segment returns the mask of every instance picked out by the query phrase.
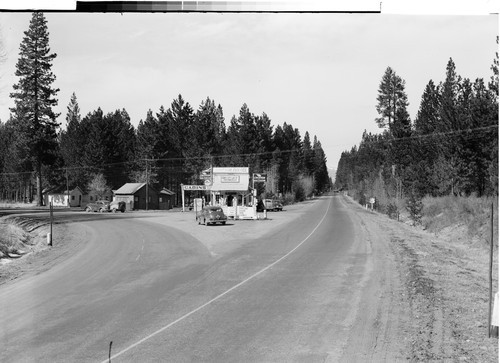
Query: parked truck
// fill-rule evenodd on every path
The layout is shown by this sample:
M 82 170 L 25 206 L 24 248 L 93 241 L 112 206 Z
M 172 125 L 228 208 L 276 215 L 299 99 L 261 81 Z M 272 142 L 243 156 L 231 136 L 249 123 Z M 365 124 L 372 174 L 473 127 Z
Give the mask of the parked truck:
M 263 204 L 264 202 L 264 208 L 269 211 L 281 211 L 283 210 L 283 206 L 281 202 L 279 200 L 273 199 L 264 199 Z

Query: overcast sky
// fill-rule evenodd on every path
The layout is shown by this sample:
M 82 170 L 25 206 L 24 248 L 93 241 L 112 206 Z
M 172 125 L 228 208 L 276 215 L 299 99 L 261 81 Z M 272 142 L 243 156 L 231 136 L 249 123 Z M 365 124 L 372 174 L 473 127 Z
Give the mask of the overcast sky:
M 430 78 L 437 83 L 444 80 L 446 65 L 450 57 L 454 60 L 459 75 L 473 80 L 479 77 L 488 81 L 492 73 L 490 69 L 497 49 L 498 16 L 409 15 L 293 13 L 264 14 L 242 13 L 178 13 L 136 14 L 91 13 L 85 14 L 47 13 L 51 50 L 58 54 L 52 67 L 57 79 L 54 86 L 60 88 L 57 112 L 61 113 L 59 120 L 64 127 L 66 111 L 72 92 L 76 93 L 82 116 L 101 107 L 105 113 L 126 108 L 135 127 L 150 108 L 156 113 L 162 104 L 166 109 L 179 94 L 196 109 L 207 96 L 223 107 L 226 126 L 245 102 L 253 114 L 267 113 L 274 125 L 288 123 L 299 129 L 302 136 L 308 131 L 312 137 L 317 135 L 327 155 L 329 167 L 336 168 L 341 152 L 359 143 L 363 131 L 380 132 L 374 120 L 378 116 L 375 107 L 379 83 L 388 65 L 405 80 L 411 119 L 415 118 L 423 91 Z M 0 120 L 6 121 L 13 103 L 9 96 L 16 79 L 14 75 L 23 33 L 29 26 L 31 13 L 0 13 L 0 39 L 7 57 L 0 69 Z

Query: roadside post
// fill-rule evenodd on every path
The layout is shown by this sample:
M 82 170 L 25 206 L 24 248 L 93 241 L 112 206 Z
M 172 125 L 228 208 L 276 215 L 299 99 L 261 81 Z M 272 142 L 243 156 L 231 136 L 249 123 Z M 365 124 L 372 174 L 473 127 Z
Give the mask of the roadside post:
M 53 227 L 52 229 L 53 223 L 53 209 L 52 200 L 49 204 L 50 223 L 50 231 L 47 236 L 47 243 L 50 247 L 51 246 L 53 245 L 52 240 L 52 233 Z
M 492 202 L 491 206 L 490 227 L 491 225 L 490 243 L 489 266 L 489 298 L 488 321 L 488 337 L 498 337 L 498 300 L 498 292 L 495 297 L 494 307 L 492 313 L 493 283 L 493 267 L 494 233 L 494 205 Z
M 369 202 L 371 206 L 371 210 L 373 213 L 373 207 L 375 202 L 375 198 L 373 197 L 372 196 L 369 200 Z

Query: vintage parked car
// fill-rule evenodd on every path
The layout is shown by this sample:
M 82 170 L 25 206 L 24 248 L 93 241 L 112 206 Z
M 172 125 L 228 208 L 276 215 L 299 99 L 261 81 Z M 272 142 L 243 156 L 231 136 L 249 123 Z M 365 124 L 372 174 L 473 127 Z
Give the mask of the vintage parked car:
M 99 201 L 92 202 L 87 204 L 85 208 L 86 213 L 87 212 L 109 212 L 110 210 L 110 202 L 105 200 L 97 200 Z
M 206 225 L 219 223 L 226 224 L 227 218 L 223 211 L 221 207 L 217 206 L 205 206 L 201 211 L 197 213 L 196 218 L 199 224 L 204 224 Z
M 268 210 L 269 211 L 281 211 L 283 210 L 283 206 L 281 202 L 277 200 L 273 199 L 264 199 L 264 209 Z
M 123 201 L 112 201 L 109 206 L 109 210 L 114 213 L 116 213 L 119 211 L 123 213 L 125 212 L 126 208 L 126 203 Z

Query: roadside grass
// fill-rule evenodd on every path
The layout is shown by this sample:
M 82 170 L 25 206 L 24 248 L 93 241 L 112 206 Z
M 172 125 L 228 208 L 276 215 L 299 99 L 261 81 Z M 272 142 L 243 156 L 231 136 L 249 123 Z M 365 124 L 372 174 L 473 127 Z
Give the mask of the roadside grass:
M 4 263 L 13 258 L 17 258 L 40 247 L 39 245 L 43 245 L 43 239 L 46 234 L 46 222 L 35 221 L 28 218 L 7 216 L 7 217 L 0 218 L 0 263 Z
M 423 198 L 422 224 L 424 228 L 430 232 L 437 233 L 449 232 L 452 234 L 457 234 L 457 238 L 467 239 L 472 243 L 488 246 L 491 236 L 491 206 L 493 203 L 494 209 L 494 215 L 493 226 L 495 246 L 498 247 L 498 199 L 491 197 L 463 197 L 447 196 L 438 198 L 428 197 Z
M 4 221 L 0 221 L 0 259 L 3 258 L 11 257 L 14 255 L 20 255 L 24 253 L 27 244 L 29 240 L 29 236 L 23 229 L 19 227 L 14 224 Z
M 0 201 L 0 208 L 8 209 L 11 208 L 33 208 L 37 207 L 35 202 L 31 203 L 18 202 L 12 201 Z

